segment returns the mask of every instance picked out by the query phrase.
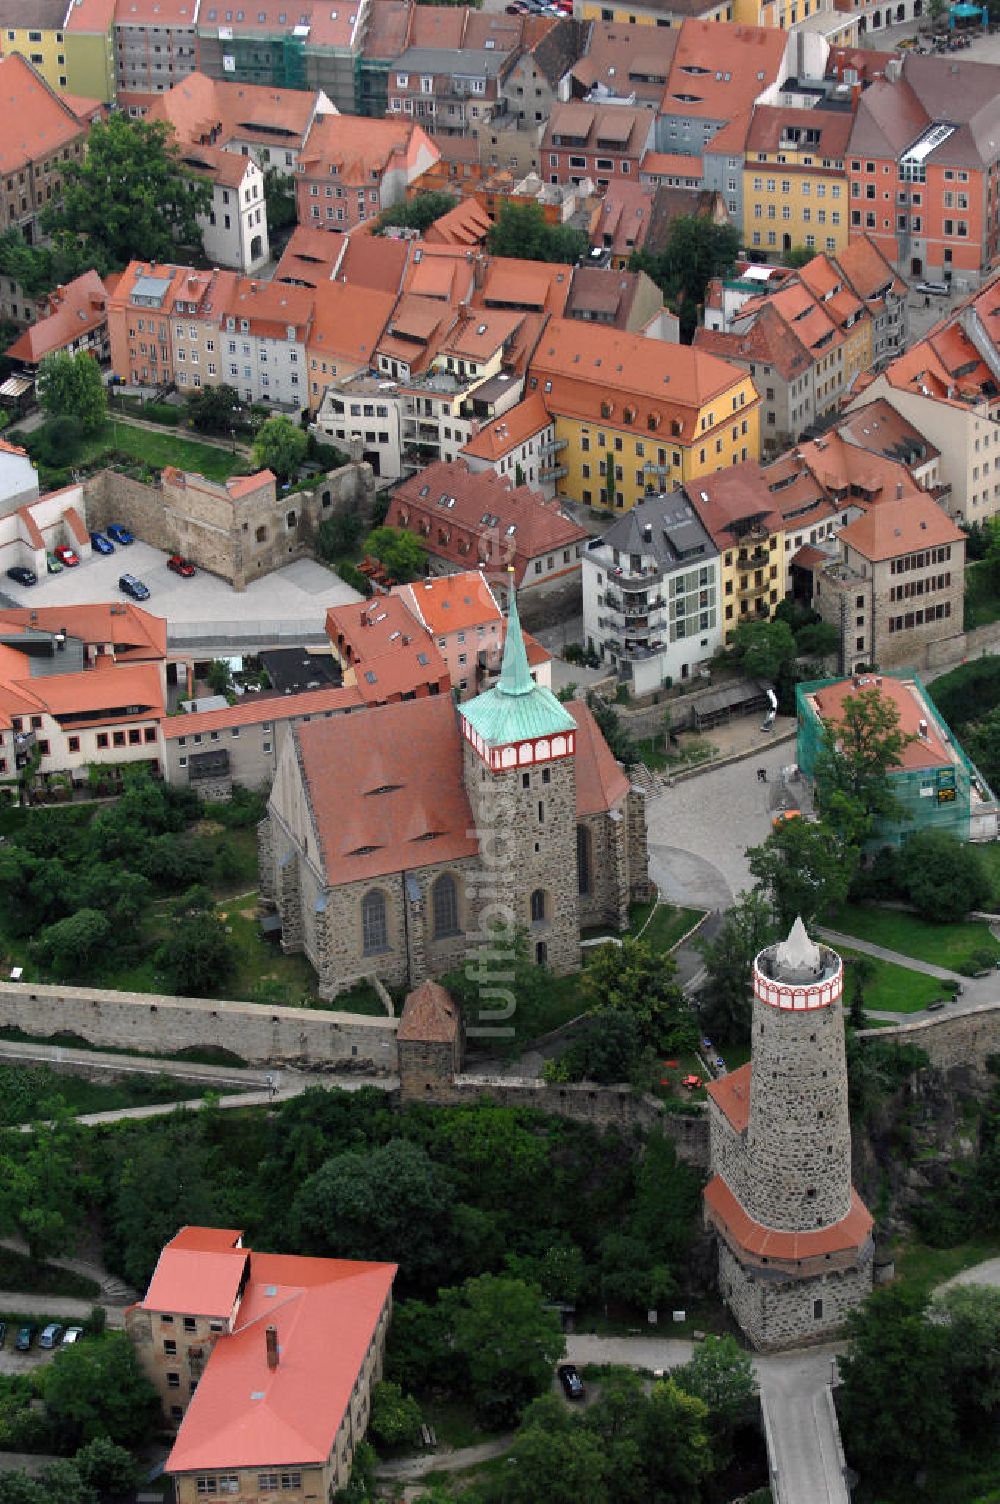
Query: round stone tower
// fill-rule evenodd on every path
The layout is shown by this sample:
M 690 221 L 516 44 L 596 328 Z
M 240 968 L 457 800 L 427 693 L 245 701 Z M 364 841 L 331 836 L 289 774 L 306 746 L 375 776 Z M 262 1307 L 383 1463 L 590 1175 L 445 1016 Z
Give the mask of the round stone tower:
M 747 1133 L 744 1205 L 753 1218 L 772 1227 L 792 1231 L 805 1231 L 838 1223 L 851 1208 L 851 1147 L 842 1002 L 843 967 L 835 951 L 810 939 L 801 920 L 797 919 L 787 939 L 760 951 L 753 968 L 752 1070 Z
M 757 1347 L 771 1349 L 829 1339 L 872 1288 L 872 1218 L 851 1184 L 851 1148 L 842 1003 L 843 963 L 831 948 L 811 941 L 799 919 L 785 940 L 762 950 L 754 962 L 751 1061 L 709 1086 L 711 1177 L 704 1193 L 705 1223 L 717 1232 L 720 1290 L 742 1329 Z

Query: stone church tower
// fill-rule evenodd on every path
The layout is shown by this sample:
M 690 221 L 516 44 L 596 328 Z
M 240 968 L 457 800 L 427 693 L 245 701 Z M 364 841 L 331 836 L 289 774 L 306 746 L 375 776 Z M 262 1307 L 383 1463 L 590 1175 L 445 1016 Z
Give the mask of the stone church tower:
M 851 1184 L 851 1151 L 842 1001 L 843 970 L 840 958 L 831 948 L 812 942 L 799 918 L 785 941 L 762 950 L 754 964 L 751 1063 L 709 1086 L 712 1178 L 705 1191 L 705 1219 L 718 1235 L 720 1292 L 754 1345 L 770 1349 L 829 1338 L 871 1289 L 873 1260 L 872 1218 Z
M 576 720 L 547 687 L 536 684 L 531 675 L 512 588 L 501 674 L 495 687 L 460 707 L 465 782 L 480 847 L 480 926 L 486 932 L 495 924 L 527 930 L 533 958 L 561 974 L 576 970 L 580 965 L 577 857 Z

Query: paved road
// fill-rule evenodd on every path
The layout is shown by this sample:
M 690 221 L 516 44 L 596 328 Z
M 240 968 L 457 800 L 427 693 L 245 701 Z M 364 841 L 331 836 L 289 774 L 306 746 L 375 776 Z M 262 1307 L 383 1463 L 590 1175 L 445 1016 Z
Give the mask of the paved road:
M 745 857 L 745 848 L 763 843 L 771 828 L 771 801 L 780 769 L 795 761 L 794 743 L 765 743 L 746 758 L 681 782 L 646 801 L 651 876 L 669 902 L 710 909 L 730 907 L 736 894 L 753 885 Z M 768 785 L 757 782 L 757 768 L 768 770 Z

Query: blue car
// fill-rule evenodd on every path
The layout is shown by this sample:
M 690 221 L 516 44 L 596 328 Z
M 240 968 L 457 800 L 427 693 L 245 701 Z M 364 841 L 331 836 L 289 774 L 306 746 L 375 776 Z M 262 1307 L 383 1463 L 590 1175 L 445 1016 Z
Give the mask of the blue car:
M 114 524 L 109 526 L 106 530 L 107 536 L 111 539 L 113 543 L 123 546 L 131 545 L 135 541 L 133 536 L 129 530 L 122 526 Z
M 144 601 L 149 599 L 150 593 L 148 587 L 134 575 L 125 574 L 118 580 L 119 589 L 137 601 Z
M 95 532 L 90 532 L 90 540 L 94 551 L 102 555 L 109 555 L 114 553 L 114 545 L 102 534 Z

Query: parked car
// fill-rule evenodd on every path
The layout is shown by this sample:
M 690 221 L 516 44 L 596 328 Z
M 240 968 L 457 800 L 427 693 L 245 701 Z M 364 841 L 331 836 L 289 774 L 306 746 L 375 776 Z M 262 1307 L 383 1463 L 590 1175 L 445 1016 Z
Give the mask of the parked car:
M 106 533 L 113 543 L 123 546 L 129 546 L 135 541 L 134 536 L 127 528 L 117 524 L 111 524 L 106 528 Z
M 916 284 L 913 290 L 917 293 L 926 295 L 947 296 L 952 289 L 946 281 L 927 280 Z
M 97 532 L 91 532 L 90 537 L 92 547 L 94 551 L 102 555 L 109 555 L 114 553 L 114 546 L 112 542 L 102 534 Z
M 34 1340 L 36 1329 L 31 1323 L 23 1325 L 19 1328 L 15 1342 L 15 1347 L 17 1351 L 26 1352 L 30 1350 Z
M 196 571 L 194 566 L 186 559 L 179 555 L 172 555 L 167 562 L 167 568 L 182 577 L 189 578 L 195 575 Z
M 0 1321 L 0 1348 L 4 1348 L 6 1341 L 7 1329 L 7 1325 L 5 1321 Z
M 62 1341 L 63 1347 L 74 1344 L 83 1336 L 83 1328 L 80 1326 L 70 1326 L 65 1329 Z
M 50 1323 L 43 1329 L 39 1338 L 39 1348 L 50 1349 L 59 1345 L 64 1332 L 63 1326 L 58 1323 Z
M 119 578 L 118 585 L 120 589 L 136 601 L 143 601 L 149 599 L 150 592 L 147 586 L 135 576 L 130 574 L 124 574 Z
M 560 1364 L 557 1370 L 558 1377 L 566 1395 L 571 1400 L 585 1398 L 585 1387 L 576 1367 L 572 1363 Z
M 8 578 L 23 586 L 34 586 L 37 582 L 37 577 L 31 569 L 24 566 L 15 566 L 10 568 L 6 571 Z
M 73 549 L 65 545 L 59 545 L 54 551 L 56 557 L 64 566 L 73 567 L 79 565 L 80 559 Z
M 47 572 L 50 574 L 57 574 L 63 571 L 63 565 L 53 552 L 47 552 L 46 557 Z

